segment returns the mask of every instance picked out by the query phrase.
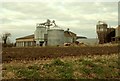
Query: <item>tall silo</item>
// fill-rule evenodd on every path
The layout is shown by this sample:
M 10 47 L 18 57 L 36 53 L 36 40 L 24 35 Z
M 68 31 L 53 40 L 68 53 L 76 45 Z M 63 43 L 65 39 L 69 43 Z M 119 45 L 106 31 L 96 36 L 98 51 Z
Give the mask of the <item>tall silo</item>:
M 116 29 L 116 37 L 120 37 L 120 24 Z
M 107 26 L 108 26 L 105 22 L 101 21 L 99 21 L 96 26 L 96 31 L 98 35 L 99 43 L 102 44 L 108 42 L 106 41 L 107 31 Z
M 120 26 L 119 24 L 115 31 L 115 39 L 116 43 L 120 43 Z
M 45 26 L 41 25 L 37 25 L 34 35 L 35 41 L 36 41 L 36 45 L 38 45 L 42 46 L 45 41 L 45 34 L 47 34 L 47 28 Z
M 47 32 L 48 34 L 48 41 L 47 45 L 50 46 L 57 46 L 65 44 L 64 43 L 64 30 L 58 27 L 59 26 L 54 26 L 54 27 L 50 29 L 49 28 Z

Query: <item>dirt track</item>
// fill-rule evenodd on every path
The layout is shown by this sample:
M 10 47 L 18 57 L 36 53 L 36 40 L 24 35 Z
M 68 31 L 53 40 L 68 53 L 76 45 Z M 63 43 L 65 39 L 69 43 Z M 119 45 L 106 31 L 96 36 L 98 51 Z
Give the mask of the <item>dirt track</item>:
M 94 55 L 98 54 L 100 55 L 105 54 L 109 54 L 118 53 L 119 49 L 119 47 L 117 46 L 111 46 L 113 47 L 109 46 L 110 47 L 106 46 L 104 47 L 50 47 L 34 48 L 3 48 L 2 51 L 3 49 L 2 56 L 2 62 L 9 62 L 15 60 L 31 60 L 43 58 L 54 58 L 58 57 L 71 56 L 87 55 L 91 54 Z

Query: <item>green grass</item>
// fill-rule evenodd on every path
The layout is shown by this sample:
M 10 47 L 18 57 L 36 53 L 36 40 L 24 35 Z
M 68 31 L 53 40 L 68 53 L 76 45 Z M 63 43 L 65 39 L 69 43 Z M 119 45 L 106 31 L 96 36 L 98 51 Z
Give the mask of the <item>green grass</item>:
M 30 79 L 34 78 L 35 79 L 39 79 L 40 77 L 39 71 L 35 69 L 30 69 L 25 68 L 17 70 L 16 75 L 17 73 L 18 78 L 25 78 Z
M 35 65 L 27 67 L 21 66 L 14 67 L 12 66 L 7 66 L 6 69 L 8 72 L 12 72 L 16 74 L 16 77 L 14 78 L 24 78 L 33 79 L 31 78 L 39 79 L 40 77 L 39 71 L 39 67 Z M 3 78 L 5 75 L 5 73 L 3 73 Z
M 44 66 L 48 71 L 49 73 L 51 70 L 54 70 L 51 68 L 54 68 L 56 74 L 57 76 L 58 74 L 57 78 L 64 78 L 62 79 L 67 78 L 68 79 L 72 78 L 73 74 L 73 68 L 71 64 L 67 63 L 65 63 L 59 59 L 56 59 L 52 61 L 53 62 L 49 64 L 45 64 Z M 55 72 L 53 71 L 51 71 L 53 72 Z
M 3 64 L 4 71 L 3 72 L 3 78 L 22 78 L 33 79 L 31 78 L 38 79 L 91 79 L 91 78 L 95 79 L 100 78 L 98 79 L 110 78 L 114 78 L 119 76 L 118 72 L 119 70 L 116 58 L 114 58 L 111 56 L 112 59 L 107 59 L 103 57 L 98 59 L 96 58 L 97 59 L 88 60 L 89 58 L 88 59 L 84 59 L 84 55 L 83 57 L 82 55 L 83 58 L 80 58 L 73 60 L 73 58 L 69 59 L 67 58 L 66 57 L 67 61 L 64 59 L 61 60 L 61 58 L 53 59 L 49 61 L 51 62 L 47 63 L 39 64 L 39 61 L 38 63 L 34 63 L 34 62 L 31 64 L 27 63 L 30 65 L 23 64 L 23 66 L 17 65 L 16 63 L 16 66 L 11 64 Z M 9 72 L 13 72 L 10 74 L 12 74 L 11 76 L 14 74 L 16 75 L 12 76 L 14 77 L 9 77 L 10 73 Z M 103 61 L 104 59 L 104 63 Z M 9 73 L 9 75 L 7 74 Z
M 54 62 L 53 60 L 52 65 L 63 66 L 65 65 L 65 63 L 59 59 L 54 59 Z

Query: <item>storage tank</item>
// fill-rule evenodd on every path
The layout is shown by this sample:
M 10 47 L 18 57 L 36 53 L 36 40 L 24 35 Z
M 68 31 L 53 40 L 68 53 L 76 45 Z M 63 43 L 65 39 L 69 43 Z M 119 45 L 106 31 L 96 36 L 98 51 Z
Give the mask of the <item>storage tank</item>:
M 116 29 L 116 37 L 120 37 L 120 24 Z
M 34 35 L 35 40 L 37 45 L 43 46 L 42 45 L 45 41 L 45 37 L 44 39 L 45 35 L 46 33 L 47 35 L 47 31 L 46 27 L 42 26 L 43 25 L 38 25 L 36 28 Z
M 60 28 L 57 26 L 56 26 L 52 28 L 47 31 L 48 35 L 48 41 L 47 45 L 50 46 L 57 46 L 65 44 L 64 43 L 64 30 Z
M 96 31 L 98 35 L 99 43 L 102 44 L 108 42 L 106 41 L 107 31 L 107 26 L 108 26 L 105 22 L 101 21 L 98 21 L 97 25 L 96 26 Z

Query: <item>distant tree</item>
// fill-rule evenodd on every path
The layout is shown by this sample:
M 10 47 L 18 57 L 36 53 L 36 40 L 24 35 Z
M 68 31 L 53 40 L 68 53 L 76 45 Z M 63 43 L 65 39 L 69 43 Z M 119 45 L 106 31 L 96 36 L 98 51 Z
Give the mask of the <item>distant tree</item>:
M 11 33 L 3 33 L 2 38 L 4 44 L 7 44 L 7 40 L 10 35 L 11 37 Z

